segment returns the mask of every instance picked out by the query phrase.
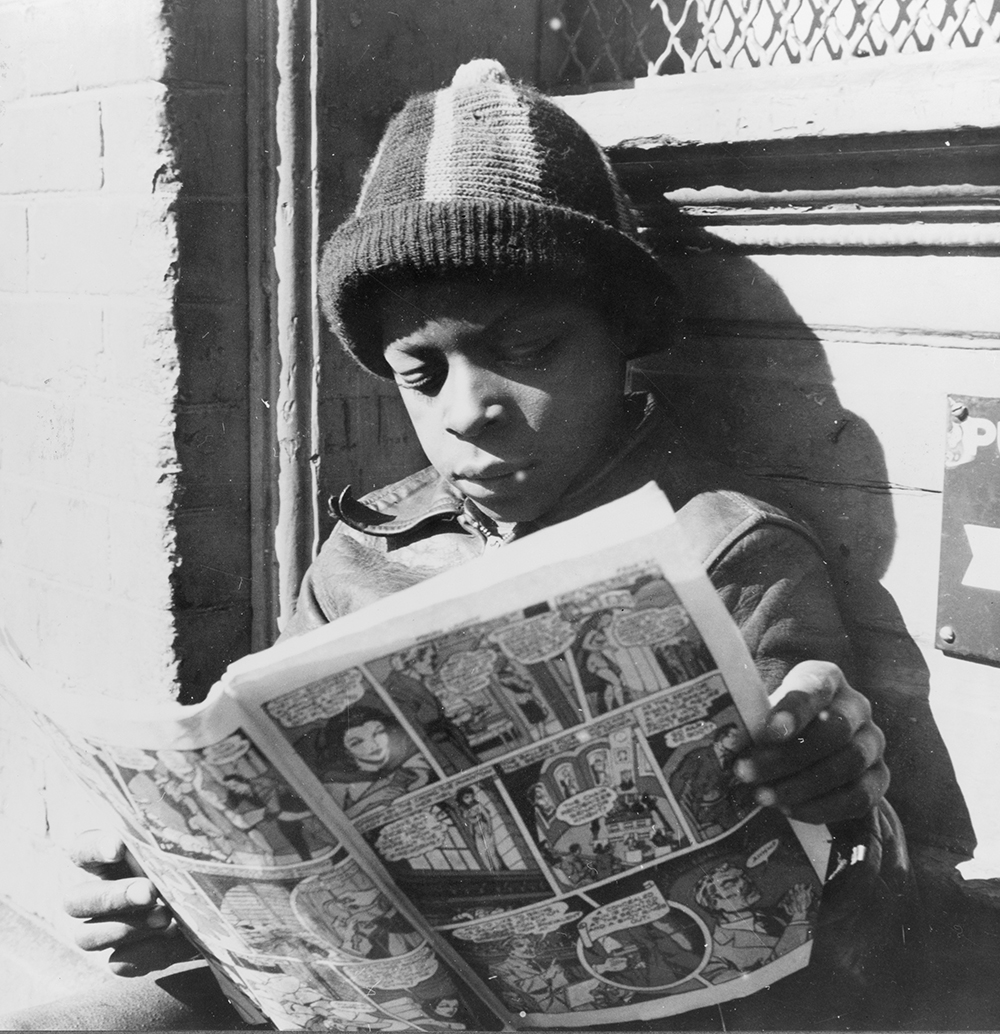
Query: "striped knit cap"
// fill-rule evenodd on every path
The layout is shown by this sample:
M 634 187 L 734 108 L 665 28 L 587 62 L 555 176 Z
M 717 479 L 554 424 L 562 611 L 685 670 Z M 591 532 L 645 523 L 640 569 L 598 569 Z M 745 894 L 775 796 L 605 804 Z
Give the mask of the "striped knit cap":
M 629 204 L 603 151 L 569 115 L 529 87 L 512 83 L 502 65 L 492 60 L 475 60 L 458 69 L 449 88 L 413 97 L 390 123 L 364 179 L 355 212 L 325 243 L 318 287 L 324 312 L 345 347 L 360 363 L 381 376 L 392 376 L 383 358 L 379 329 L 368 304 L 384 279 L 470 270 L 545 276 L 599 301 L 609 314 L 625 321 L 634 356 L 666 346 L 673 294 L 671 283 L 650 253 L 637 240 Z

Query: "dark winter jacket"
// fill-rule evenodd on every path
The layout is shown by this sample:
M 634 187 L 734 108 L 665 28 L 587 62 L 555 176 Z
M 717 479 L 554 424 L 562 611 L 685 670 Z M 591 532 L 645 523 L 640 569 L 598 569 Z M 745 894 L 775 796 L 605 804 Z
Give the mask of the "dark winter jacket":
M 805 659 L 829 660 L 841 666 L 850 679 L 852 664 L 849 645 L 818 544 L 811 532 L 785 512 L 744 493 L 735 473 L 696 456 L 656 408 L 649 406 L 630 441 L 587 483 L 564 498 L 557 510 L 531 526 L 517 526 L 513 538 L 577 515 L 656 480 L 677 511 L 680 524 L 741 631 L 769 691 L 777 687 L 791 667 Z M 295 615 L 284 632 L 284 638 L 304 632 L 505 544 L 494 525 L 430 467 L 357 501 L 346 491 L 335 506 L 339 522 L 304 579 Z M 840 824 L 835 830 L 833 859 L 842 869 L 826 887 L 809 977 L 795 977 L 805 1008 L 827 1009 L 829 995 L 861 1007 L 869 999 L 884 999 L 902 948 L 901 930 L 910 920 L 912 882 L 902 830 L 890 806 L 885 802 L 862 819 Z M 797 1025 L 811 1025 L 809 1014 L 792 1012 Z

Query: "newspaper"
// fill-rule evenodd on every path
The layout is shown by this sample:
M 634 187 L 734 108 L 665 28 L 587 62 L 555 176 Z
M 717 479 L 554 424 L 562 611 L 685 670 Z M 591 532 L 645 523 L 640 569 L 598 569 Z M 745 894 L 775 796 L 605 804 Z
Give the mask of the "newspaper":
M 202 705 L 152 709 L 77 700 L 41 687 L 5 637 L 0 682 L 17 686 L 90 787 L 114 806 L 128 847 L 249 1018 L 267 1017 L 278 1029 L 419 1030 L 574 1028 L 650 1020 L 750 994 L 807 965 L 829 852 L 828 832 L 759 808 L 732 772 L 733 757 L 762 726 L 768 701 L 738 631 L 685 542 L 664 494 L 653 486 L 521 541 L 317 630 L 233 664 Z

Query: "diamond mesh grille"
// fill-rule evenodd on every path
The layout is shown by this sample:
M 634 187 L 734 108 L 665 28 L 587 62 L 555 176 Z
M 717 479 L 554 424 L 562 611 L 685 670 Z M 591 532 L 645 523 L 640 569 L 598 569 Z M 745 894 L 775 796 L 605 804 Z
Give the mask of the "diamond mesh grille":
M 733 68 L 749 68 L 982 46 L 1000 43 L 1000 0 L 550 0 L 547 31 L 555 35 L 557 56 L 547 86 L 611 83 L 645 76 Z

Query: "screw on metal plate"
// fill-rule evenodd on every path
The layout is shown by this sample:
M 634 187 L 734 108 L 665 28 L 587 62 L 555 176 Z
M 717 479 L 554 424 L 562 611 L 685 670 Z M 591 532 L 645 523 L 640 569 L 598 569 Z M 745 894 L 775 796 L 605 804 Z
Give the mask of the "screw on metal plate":
M 954 628 L 948 624 L 940 628 L 938 634 L 940 639 L 947 644 L 952 644 L 957 640 L 957 635 Z

